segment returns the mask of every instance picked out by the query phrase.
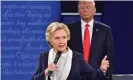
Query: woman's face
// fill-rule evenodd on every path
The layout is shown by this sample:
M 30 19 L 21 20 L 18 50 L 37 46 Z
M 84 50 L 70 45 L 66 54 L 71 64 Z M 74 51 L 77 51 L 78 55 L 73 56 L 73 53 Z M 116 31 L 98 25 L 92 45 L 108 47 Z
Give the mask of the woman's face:
M 54 50 L 56 51 L 60 51 L 65 52 L 67 51 L 67 45 L 68 37 L 66 36 L 68 36 L 66 32 L 62 29 L 56 31 L 52 34 L 51 43 L 52 45 Z

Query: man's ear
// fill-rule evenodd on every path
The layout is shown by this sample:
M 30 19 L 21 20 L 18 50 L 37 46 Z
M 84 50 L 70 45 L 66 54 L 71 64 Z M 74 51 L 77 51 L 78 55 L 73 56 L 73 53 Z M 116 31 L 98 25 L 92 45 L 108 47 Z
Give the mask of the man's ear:
M 96 11 L 96 7 L 93 9 L 95 10 L 94 13 L 95 15 Z

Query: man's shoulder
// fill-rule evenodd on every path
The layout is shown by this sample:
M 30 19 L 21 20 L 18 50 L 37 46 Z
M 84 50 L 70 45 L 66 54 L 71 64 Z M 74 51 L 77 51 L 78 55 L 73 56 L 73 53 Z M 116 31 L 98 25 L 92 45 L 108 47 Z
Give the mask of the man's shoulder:
M 99 27 L 109 29 L 111 27 L 106 24 L 98 21 L 94 21 L 94 25 L 98 25 Z
M 70 24 L 79 24 L 80 23 L 81 25 L 81 21 L 79 20 L 77 21 L 75 21 Z
M 71 23 L 67 24 L 69 28 L 70 27 L 76 25 L 80 25 L 81 23 L 80 19 L 79 21 L 75 21 Z

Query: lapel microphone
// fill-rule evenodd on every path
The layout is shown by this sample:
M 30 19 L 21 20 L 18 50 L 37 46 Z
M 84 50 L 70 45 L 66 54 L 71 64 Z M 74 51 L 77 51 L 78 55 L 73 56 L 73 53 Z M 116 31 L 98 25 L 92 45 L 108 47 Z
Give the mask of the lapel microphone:
M 62 52 L 60 51 L 59 50 L 56 54 L 53 64 L 54 62 L 56 65 L 60 57 Z M 53 72 L 54 71 L 49 71 L 48 73 L 50 77 L 51 75 Z

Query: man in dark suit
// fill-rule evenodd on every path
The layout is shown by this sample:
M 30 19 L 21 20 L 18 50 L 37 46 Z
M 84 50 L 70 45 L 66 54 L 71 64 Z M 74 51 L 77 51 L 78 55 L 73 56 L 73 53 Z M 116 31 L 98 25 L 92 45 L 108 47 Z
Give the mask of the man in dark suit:
M 101 64 L 101 62 L 104 56 L 107 55 L 108 59 L 110 63 L 110 66 L 107 71 L 106 76 L 109 76 L 105 79 L 108 80 L 112 80 L 113 64 L 113 44 L 112 35 L 110 27 L 100 22 L 94 20 L 93 17 L 95 14 L 96 10 L 94 1 L 90 0 L 89 1 L 81 0 L 78 3 L 78 9 L 81 19 L 81 21 L 78 21 L 68 25 L 71 34 L 70 41 L 69 40 L 68 45 L 71 49 L 81 53 L 83 53 L 83 54 L 85 58 L 84 58 L 95 70 L 99 68 Z M 88 51 L 87 49 L 88 53 L 87 54 L 85 53 L 86 51 L 85 45 L 86 46 L 87 44 Z M 87 36 L 86 37 L 86 32 L 87 30 L 89 36 Z M 90 27 L 86 27 L 86 23 L 88 26 Z M 84 42 L 89 41 L 86 43 Z M 87 37 L 87 39 L 85 38 Z
M 104 80 L 105 76 L 104 74 L 109 66 L 109 62 L 107 59 L 106 61 L 107 57 L 106 55 L 101 62 L 101 67 L 100 65 L 99 69 L 95 70 L 85 62 L 81 54 L 70 49 L 67 45 L 67 41 L 70 40 L 70 34 L 69 30 L 65 24 L 56 22 L 54 22 L 48 26 L 46 32 L 46 41 L 48 41 L 51 47 L 52 48 L 48 51 L 40 54 L 39 60 L 38 62 L 37 69 L 32 78 L 32 80 L 100 80 Z M 57 63 L 58 64 L 53 63 L 55 58 L 58 53 L 58 51 L 61 51 L 61 55 Z M 50 75 L 49 72 L 52 71 L 54 72 Z

